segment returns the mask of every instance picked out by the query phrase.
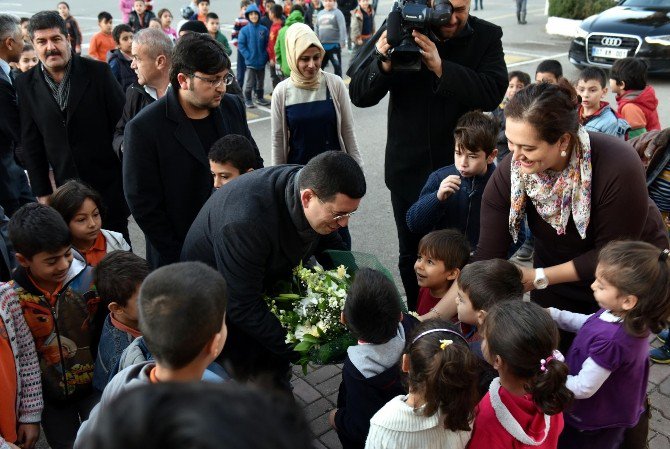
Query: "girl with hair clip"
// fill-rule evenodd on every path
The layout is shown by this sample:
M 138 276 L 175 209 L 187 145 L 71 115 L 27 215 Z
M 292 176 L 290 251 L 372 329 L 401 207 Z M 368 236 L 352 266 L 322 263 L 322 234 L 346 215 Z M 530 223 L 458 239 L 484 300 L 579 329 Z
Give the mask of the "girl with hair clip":
M 488 313 L 482 328 L 482 350 L 485 358 L 498 371 L 499 377 L 493 380 L 487 393 L 478 405 L 469 449 L 519 449 L 524 448 L 557 449 L 558 439 L 564 425 L 562 412 L 574 397 L 566 387 L 568 368 L 557 348 L 559 337 L 557 326 L 546 311 L 536 304 L 519 301 L 507 301 L 495 304 Z
M 397 396 L 380 409 L 372 418 L 365 449 L 393 448 L 404 449 L 465 449 L 470 436 L 475 404 L 478 399 L 477 385 L 478 365 L 476 358 L 470 351 L 467 342 L 452 323 L 440 320 L 427 320 L 418 326 L 402 357 L 402 370 L 408 374 L 409 394 Z
M 591 287 L 600 310 L 590 316 L 549 308 L 550 314 L 562 329 L 577 333 L 567 357 L 570 370 L 566 386 L 574 393 L 576 400 L 565 416 L 566 428 L 559 441 L 559 448 L 613 449 L 645 447 L 648 433 L 648 416 L 646 412 L 646 391 L 649 371 L 648 354 L 650 331 L 656 333 L 663 329 L 670 314 L 670 269 L 668 261 L 669 249 L 660 250 L 652 245 L 638 241 L 618 241 L 606 245 L 599 254 L 595 280 Z

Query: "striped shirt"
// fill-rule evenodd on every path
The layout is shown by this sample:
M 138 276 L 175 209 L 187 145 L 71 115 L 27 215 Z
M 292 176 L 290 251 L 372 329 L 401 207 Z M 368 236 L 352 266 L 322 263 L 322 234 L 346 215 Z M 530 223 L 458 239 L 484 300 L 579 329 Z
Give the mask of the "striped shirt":
M 661 212 L 670 212 L 670 161 L 668 163 L 660 174 L 656 178 L 649 187 L 649 195 Z
M 40 65 L 45 80 L 50 89 L 53 96 L 61 111 L 66 109 L 68 101 L 70 89 L 70 75 L 72 64 L 72 60 L 70 60 L 66 67 L 64 76 L 60 83 L 56 83 L 41 62 Z

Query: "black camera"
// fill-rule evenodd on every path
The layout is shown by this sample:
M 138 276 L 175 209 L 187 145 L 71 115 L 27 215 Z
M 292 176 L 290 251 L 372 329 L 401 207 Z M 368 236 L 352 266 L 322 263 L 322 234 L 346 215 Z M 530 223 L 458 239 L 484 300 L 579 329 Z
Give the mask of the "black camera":
M 387 22 L 387 40 L 392 49 L 388 52 L 392 62 L 392 71 L 418 71 L 421 67 L 421 58 L 420 49 L 412 36 L 412 31 L 416 30 L 430 37 L 432 33 L 430 27 L 448 25 L 453 12 L 453 6 L 449 0 L 435 0 L 432 8 L 427 6 L 427 0 L 396 0 Z

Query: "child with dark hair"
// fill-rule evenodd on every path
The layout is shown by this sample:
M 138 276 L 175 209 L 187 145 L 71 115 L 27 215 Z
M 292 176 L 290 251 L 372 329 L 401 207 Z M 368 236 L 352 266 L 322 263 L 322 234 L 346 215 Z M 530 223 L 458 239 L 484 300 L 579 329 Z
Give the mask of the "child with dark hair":
M 59 14 L 65 22 L 67 31 L 67 36 L 73 50 L 77 55 L 81 54 L 81 47 L 83 40 L 81 32 L 78 23 L 70 13 L 70 8 L 68 3 L 62 1 L 58 3 L 57 7 Z
M 216 41 L 222 44 L 224 48 L 227 55 L 229 56 L 232 54 L 232 50 L 228 41 L 226 37 L 220 30 L 220 22 L 219 17 L 216 13 L 210 12 L 206 16 L 205 24 L 209 35 L 213 37 Z
M 329 421 L 336 431 L 344 449 L 364 448 L 370 424 L 370 418 L 385 404 L 397 395 L 406 393 L 400 377 L 400 360 L 406 341 L 406 337 L 417 323 L 416 319 L 410 315 L 402 315 L 401 300 L 392 281 L 379 271 L 363 268 L 357 272 L 348 293 L 341 319 L 358 341 L 358 345 L 349 347 L 343 368 L 336 409 L 331 412 Z
M 124 92 L 126 91 L 129 86 L 138 81 L 137 74 L 131 67 L 132 59 L 132 48 L 133 32 L 130 26 L 126 24 L 120 24 L 113 28 L 112 34 L 117 48 L 111 51 L 108 55 L 108 63 L 115 78 L 119 83 Z
M 160 21 L 162 30 L 167 36 L 171 38 L 173 42 L 177 40 L 177 31 L 173 28 L 171 26 L 173 18 L 172 14 L 170 10 L 166 8 L 163 8 L 157 11 L 157 17 Z
M 626 120 L 632 129 L 629 133 L 629 138 L 633 138 L 648 131 L 661 129 L 657 108 L 659 103 L 652 86 L 647 84 L 648 65 L 645 60 L 633 57 L 616 60 L 612 66 L 610 73 L 610 83 L 611 91 L 615 94 L 618 107 L 617 113 Z
M 496 142 L 498 128 L 495 120 L 479 112 L 468 112 L 458 120 L 454 133 L 455 140 L 454 159 L 455 163 L 437 170 L 430 175 L 420 194 L 419 198 L 409 209 L 406 216 L 407 226 L 413 233 L 424 234 L 432 230 L 451 228 L 456 229 L 466 236 L 472 248 L 475 248 L 479 239 L 479 225 L 481 198 L 485 187 L 495 168 L 494 161 L 497 155 Z
M 271 76 L 273 89 L 283 78 L 283 74 L 281 71 L 281 67 L 277 67 L 277 57 L 275 49 L 278 41 L 279 33 L 284 24 L 283 15 L 283 9 L 281 5 L 272 3 L 267 13 L 270 20 L 269 35 L 267 50 L 269 59 L 270 76 Z
M 110 13 L 104 11 L 98 14 L 98 26 L 100 31 L 92 36 L 89 46 L 89 55 L 93 58 L 103 62 L 107 62 L 107 56 L 108 52 L 113 51 L 116 47 L 116 43 L 112 34 L 112 21 L 113 19 Z
M 440 313 L 434 307 L 448 291 L 469 259 L 470 253 L 470 247 L 465 237 L 459 231 L 452 229 L 432 231 L 419 241 L 417 260 L 414 265 L 419 287 L 419 294 L 415 305 L 408 299 L 408 309 L 413 310 L 415 306 L 417 313 L 425 318 L 434 318 L 451 319 L 456 313 L 456 304 L 450 304 L 447 310 Z
M 618 117 L 607 101 L 604 101 L 607 91 L 607 75 L 604 70 L 598 67 L 588 67 L 581 70 L 576 86 L 576 90 L 581 99 L 581 103 L 578 108 L 578 112 L 580 124 L 585 127 L 587 131 L 598 132 L 618 137 L 623 139 L 630 127 L 624 119 Z
M 490 113 L 497 122 L 499 128 L 496 143 L 496 147 L 498 151 L 497 156 L 497 162 L 500 163 L 505 156 L 510 152 L 505 132 L 506 126 L 506 119 L 504 111 L 505 106 L 514 96 L 520 90 L 531 84 L 530 74 L 521 71 L 511 71 L 508 75 L 509 82 L 503 100 L 497 108 Z
M 243 55 L 245 61 L 246 69 L 245 78 L 246 82 L 244 90 L 245 104 L 246 108 L 251 108 L 255 107 L 252 97 L 252 92 L 255 96 L 255 102 L 261 106 L 269 106 L 271 103 L 264 98 L 264 82 L 265 66 L 268 61 L 268 55 L 267 48 L 269 37 L 269 30 L 264 26 L 260 24 L 260 11 L 256 5 L 253 3 L 246 8 L 245 16 L 249 22 L 240 32 L 238 38 L 238 52 Z
M 238 47 L 238 38 L 242 29 L 249 24 L 248 18 L 246 16 L 246 10 L 249 5 L 251 5 L 251 0 L 240 0 L 240 11 L 238 16 L 233 23 L 233 30 L 231 34 L 231 43 L 236 47 Z M 237 57 L 236 77 L 240 88 L 244 87 L 246 68 L 246 63 L 244 57 L 238 48 Z
M 63 218 L 69 227 L 73 245 L 85 258 L 87 263 L 92 266 L 96 266 L 107 253 L 117 250 L 130 251 L 130 247 L 121 233 L 107 230 L 101 228 L 104 209 L 101 196 L 94 190 L 82 183 L 74 180 L 70 180 L 57 189 L 49 198 L 49 205 L 55 209 Z
M 535 82 L 540 83 L 545 82 L 551 84 L 557 84 L 563 77 L 563 72 L 561 63 L 558 60 L 548 59 L 543 61 L 537 66 L 535 74 Z
M 36 65 L 39 61 L 36 54 L 34 47 L 31 43 L 26 43 L 23 48 L 21 54 L 20 58 L 17 64 L 17 69 L 14 70 L 15 78 L 20 73 L 26 72 Z
M 24 44 L 31 44 L 32 42 L 30 35 L 28 31 L 28 25 L 30 21 L 30 18 L 26 17 L 21 17 L 20 20 L 20 26 L 22 33 Z
M 563 361 L 563 357 L 557 350 L 559 338 L 558 329 L 547 312 L 537 304 L 520 301 L 497 302 L 489 311 L 482 327 L 482 349 L 487 361 L 498 371 L 499 376 L 492 381 L 488 392 L 478 405 L 469 449 L 520 448 L 556 449 L 559 436 L 564 426 L 563 411 L 573 399 L 573 394 L 566 386 L 568 367 Z M 576 445 L 571 448 L 585 447 Z
M 468 348 L 467 342 L 452 324 L 442 320 L 432 319 L 419 324 L 409 340 L 402 357 L 402 371 L 408 374 L 409 394 L 396 396 L 377 412 L 370 421 L 370 431 L 365 445 L 366 449 L 398 448 L 409 449 L 439 448 L 462 449 L 466 447 L 471 433 L 474 411 L 478 398 L 476 385 L 477 371 L 477 361 Z
M 9 237 L 16 251 L 16 258 L 19 264 L 9 284 L 14 290 L 20 302 L 24 317 L 34 340 L 40 364 L 44 401 L 41 424 L 49 444 L 53 448 L 65 448 L 72 447 L 80 421 L 87 418 L 90 411 L 98 400 L 100 395 L 91 387 L 99 330 L 93 328 L 91 324 L 99 301 L 93 285 L 93 270 L 78 252 L 72 249 L 69 228 L 58 212 L 52 208 L 38 203 L 30 203 L 20 208 L 12 217 L 9 224 Z
M 106 255 L 97 266 L 95 272 L 95 284 L 100 298 L 99 315 L 104 315 L 104 320 L 93 377 L 93 386 L 102 392 L 109 381 L 109 374 L 118 363 L 122 353 L 136 337 L 141 336 L 138 323 L 138 311 L 137 302 L 140 286 L 149 273 L 149 267 L 146 261 L 133 253 L 125 251 L 115 251 Z
M 208 155 L 210 170 L 212 174 L 214 183 L 214 189 L 218 189 L 233 179 L 245 173 L 252 171 L 256 161 L 254 151 L 250 141 L 242 135 L 230 134 L 221 138 L 214 143 Z
M 113 377 L 105 388 L 99 403 L 92 411 L 89 419 L 82 424 L 75 443 L 75 449 L 88 447 L 89 436 L 100 424 L 100 412 L 110 406 L 114 399 L 124 394 L 128 389 L 138 385 L 168 382 L 191 382 L 201 380 L 206 369 L 218 356 L 223 348 L 227 334 L 225 315 L 227 300 L 227 288 L 225 280 L 219 272 L 201 262 L 185 262 L 164 266 L 151 273 L 144 281 L 140 289 L 138 301 L 140 330 L 154 359 L 126 368 Z
M 194 13 L 190 18 L 190 20 L 197 20 L 205 24 L 209 13 L 210 0 L 194 0 L 194 5 L 195 4 L 197 9 Z
M 561 437 L 559 447 L 564 448 L 586 447 L 596 449 L 620 448 L 626 430 L 638 426 L 648 430 L 646 403 L 647 384 L 649 373 L 648 352 L 650 331 L 656 333 L 662 330 L 670 313 L 670 264 L 668 260 L 669 250 L 661 250 L 646 242 L 616 241 L 608 244 L 600 252 L 592 289 L 600 310 L 594 314 L 586 315 L 549 308 L 551 315 L 562 329 L 577 333 L 566 359 L 570 369 L 567 385 L 577 399 L 566 415 L 566 428 Z M 645 431 L 635 436 L 640 440 L 628 447 L 643 447 L 647 440 Z
M 133 4 L 133 11 L 131 11 L 128 17 L 128 24 L 131 28 L 133 34 L 142 29 L 148 28 L 150 20 L 155 17 L 155 14 L 151 11 L 147 9 L 147 5 L 145 0 L 135 0 Z

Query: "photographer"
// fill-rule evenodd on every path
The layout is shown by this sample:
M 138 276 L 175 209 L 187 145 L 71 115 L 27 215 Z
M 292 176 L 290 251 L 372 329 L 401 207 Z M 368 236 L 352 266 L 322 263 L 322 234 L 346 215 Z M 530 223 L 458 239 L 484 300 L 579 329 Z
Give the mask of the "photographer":
M 375 52 L 376 58 L 353 74 L 349 91 L 352 102 L 359 107 L 375 106 L 390 90 L 385 165 L 385 182 L 390 191 L 399 242 L 399 268 L 410 310 L 415 310 L 418 288 L 413 267 L 420 235 L 412 234 L 406 225 L 406 212 L 417 199 L 420 191 L 430 173 L 438 168 L 453 164 L 453 130 L 458 119 L 466 112 L 477 109 L 488 111 L 496 108 L 502 99 L 507 85 L 507 73 L 501 40 L 502 32 L 500 27 L 469 15 L 470 0 L 452 0 L 453 11 L 447 25 L 428 27 L 429 37 L 416 30 L 412 30 L 412 37 L 420 49 L 421 66 L 419 71 L 394 71 L 393 62 L 388 58 L 390 47 L 385 30 L 376 44 Z M 447 0 L 427 0 L 430 8 L 445 8 Z

